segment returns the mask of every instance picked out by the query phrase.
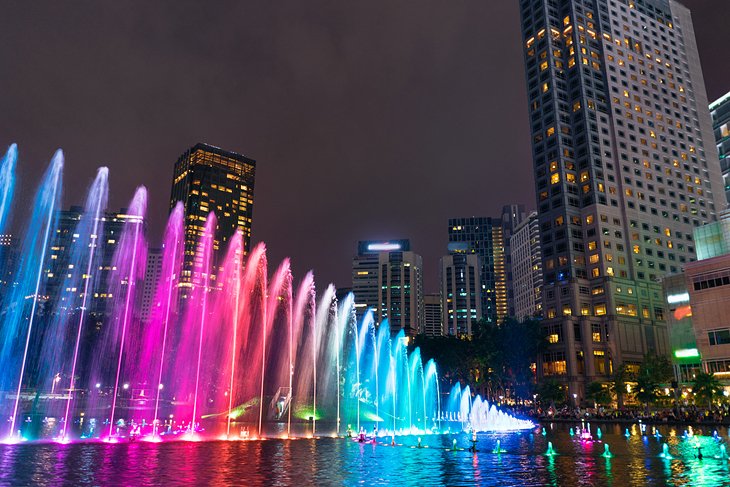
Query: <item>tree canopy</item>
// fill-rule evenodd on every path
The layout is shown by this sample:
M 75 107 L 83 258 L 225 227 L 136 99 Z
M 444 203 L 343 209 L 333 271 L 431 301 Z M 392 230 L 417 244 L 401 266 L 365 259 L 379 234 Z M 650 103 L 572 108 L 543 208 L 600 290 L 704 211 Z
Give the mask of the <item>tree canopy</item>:
M 422 357 L 426 360 L 433 358 L 438 364 L 441 376 L 447 381 L 453 383 L 458 381 L 484 396 L 493 400 L 510 388 L 517 397 L 530 398 L 534 376 L 533 366 L 546 343 L 545 336 L 537 320 L 523 320 L 507 319 L 500 325 L 480 319 L 474 326 L 470 337 L 443 336 L 431 338 L 419 334 L 412 343 L 412 347 L 420 347 Z

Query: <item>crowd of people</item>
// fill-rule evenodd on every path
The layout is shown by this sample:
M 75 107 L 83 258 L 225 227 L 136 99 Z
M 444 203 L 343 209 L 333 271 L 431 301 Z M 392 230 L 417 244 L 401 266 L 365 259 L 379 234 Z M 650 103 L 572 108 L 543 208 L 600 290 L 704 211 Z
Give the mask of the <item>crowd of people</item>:
M 653 409 L 648 411 L 642 407 L 628 407 L 620 409 L 596 408 L 579 408 L 570 406 L 539 408 L 532 408 L 523 406 L 507 407 L 513 414 L 530 417 L 539 420 L 562 420 L 571 421 L 583 419 L 594 421 L 619 422 L 635 422 L 640 420 L 645 423 L 656 424 L 665 423 L 669 424 L 706 425 L 730 425 L 730 409 L 729 405 L 715 406 L 711 409 L 689 405 L 676 408 Z

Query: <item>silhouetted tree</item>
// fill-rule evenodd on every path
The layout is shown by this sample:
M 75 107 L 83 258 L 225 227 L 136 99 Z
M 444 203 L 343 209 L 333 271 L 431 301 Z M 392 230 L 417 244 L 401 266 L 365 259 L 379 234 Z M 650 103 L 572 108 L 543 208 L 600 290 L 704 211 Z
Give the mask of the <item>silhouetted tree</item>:
M 695 394 L 697 399 L 701 401 L 707 401 L 708 406 L 711 410 L 713 399 L 721 394 L 723 387 L 717 378 L 712 374 L 704 372 L 699 372 L 695 377 L 693 384 L 693 391 Z

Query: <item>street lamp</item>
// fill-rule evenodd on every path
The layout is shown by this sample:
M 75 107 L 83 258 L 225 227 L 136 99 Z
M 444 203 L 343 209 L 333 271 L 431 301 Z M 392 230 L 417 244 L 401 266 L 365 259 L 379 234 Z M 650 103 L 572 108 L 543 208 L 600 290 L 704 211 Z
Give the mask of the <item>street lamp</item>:
M 574 393 L 571 395 L 573 395 L 575 406 L 578 407 L 577 394 L 578 393 Z
M 55 392 L 55 387 L 57 383 L 61 380 L 60 373 L 57 373 L 54 377 L 52 383 L 52 387 L 51 394 L 54 394 Z

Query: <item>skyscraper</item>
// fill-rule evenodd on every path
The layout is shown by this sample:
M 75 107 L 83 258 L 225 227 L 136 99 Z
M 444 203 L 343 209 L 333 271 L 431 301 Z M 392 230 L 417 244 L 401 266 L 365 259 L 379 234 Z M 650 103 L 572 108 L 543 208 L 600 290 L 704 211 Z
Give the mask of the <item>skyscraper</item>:
M 429 337 L 443 336 L 442 318 L 441 295 L 437 293 L 438 294 L 424 294 L 424 319 L 423 334 Z
M 171 211 L 179 200 L 183 203 L 185 210 L 185 256 L 180 280 L 183 285 L 182 298 L 186 296 L 185 290 L 193 280 L 192 274 L 198 250 L 197 246 L 199 238 L 203 233 L 208 213 L 213 210 L 217 218 L 217 227 L 213 245 L 215 250 L 223 249 L 228 240 L 239 230 L 243 233 L 244 253 L 248 253 L 250 247 L 255 171 L 256 162 L 242 155 L 205 144 L 199 143 L 183 153 L 175 163 L 170 205 Z
M 141 289 L 139 316 L 142 322 L 148 322 L 156 305 L 155 300 L 156 285 L 160 280 L 162 275 L 163 257 L 163 248 L 149 248 L 147 255 L 144 280 Z
M 443 334 L 455 336 L 470 336 L 472 332 L 472 327 L 482 315 L 481 285 L 480 272 L 481 268 L 479 255 L 471 253 L 453 253 L 442 258 L 440 273 L 442 305 L 442 318 Z
M 353 261 L 353 280 L 352 289 L 355 299 L 356 310 L 359 318 L 369 309 L 374 309 L 376 322 L 388 319 L 391 330 L 394 334 L 403 329 L 410 337 L 422 332 L 424 315 L 423 298 L 422 257 L 410 250 L 410 242 L 406 240 L 394 240 L 392 241 L 359 241 L 358 252 Z
M 712 119 L 713 129 L 721 167 L 726 199 L 730 202 L 730 92 L 711 104 L 709 108 Z
M 448 224 L 448 250 L 450 254 L 475 254 L 479 257 L 480 273 L 480 316 L 491 322 L 497 323 L 503 320 L 508 314 L 507 283 L 506 274 L 504 235 L 501 218 L 482 217 L 450 218 Z
M 507 303 L 508 307 L 507 316 L 515 316 L 515 300 L 511 256 L 511 238 L 517 228 L 526 217 L 525 208 L 523 204 L 513 204 L 503 206 L 501 216 L 503 233 L 504 253 L 505 280 L 507 292 Z
M 519 319 L 542 316 L 542 259 L 540 249 L 539 225 L 537 213 L 533 211 L 528 216 L 515 230 L 510 240 L 512 287 L 514 295 L 514 306 L 515 310 L 513 316 Z
M 635 367 L 647 352 L 669 353 L 662 291 L 657 279 L 694 258 L 693 228 L 714 219 L 725 204 L 705 90 L 689 11 L 675 0 L 520 0 L 534 169 L 544 271 L 544 324 L 551 342 L 538 367 L 538 375 L 553 377 L 568 385 L 570 392 L 582 396 L 585 382 L 607 380 L 615 366 L 622 363 Z

